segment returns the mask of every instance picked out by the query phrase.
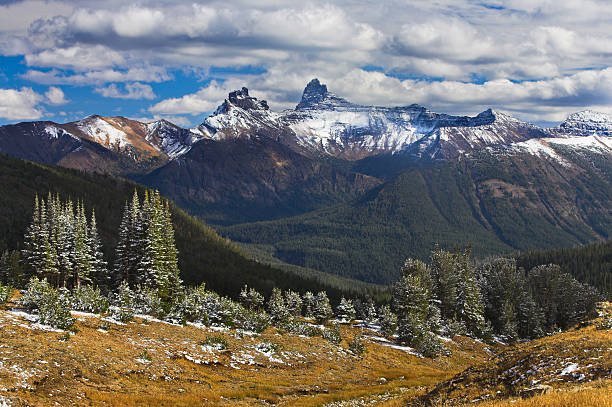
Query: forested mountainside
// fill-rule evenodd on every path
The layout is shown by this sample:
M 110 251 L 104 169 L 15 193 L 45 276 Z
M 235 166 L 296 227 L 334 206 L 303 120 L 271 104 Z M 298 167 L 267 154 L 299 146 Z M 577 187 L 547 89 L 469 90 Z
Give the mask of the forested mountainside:
M 112 176 L 36 164 L 5 156 L 0 154 L 0 251 L 22 249 L 23 238 L 32 215 L 34 195 L 45 197 L 50 193 L 58 193 L 75 201 L 83 200 L 89 208 L 95 209 L 98 225 L 106 259 L 112 262 L 117 241 L 123 207 L 136 190 L 142 195 L 146 187 Z M 191 286 L 205 281 L 208 286 L 221 294 L 237 296 L 245 283 L 268 294 L 274 286 L 304 290 L 326 289 L 334 299 L 358 286 L 346 284 L 345 291 L 327 285 L 316 280 L 303 278 L 296 274 L 278 270 L 248 259 L 237 247 L 195 218 L 188 215 L 175 205 L 170 204 L 171 214 L 176 233 L 176 243 L 179 253 L 179 266 L 183 280 Z
M 602 290 L 609 299 L 612 298 L 612 241 L 569 248 L 556 248 L 547 250 L 535 251 L 531 250 L 520 254 L 517 257 L 518 266 L 528 270 L 537 265 L 554 263 L 560 266 L 562 271 L 571 274 L 579 280 L 587 283 Z
M 180 206 L 194 215 L 216 224 L 230 224 L 291 216 L 354 199 L 381 183 L 376 178 L 342 169 L 321 161 L 312 160 L 267 137 L 245 137 L 218 141 L 204 140 L 194 145 L 191 151 L 144 177 L 137 179 L 142 183 L 159 189 L 161 193 L 172 199 Z
M 435 244 L 445 247 L 460 247 L 471 244 L 477 257 L 537 248 L 566 247 L 609 238 L 612 230 L 612 213 L 609 203 L 612 198 L 612 165 L 606 155 L 589 150 L 551 144 L 555 157 L 536 156 L 521 150 L 485 150 L 453 160 L 409 169 L 355 201 L 288 219 L 231 226 L 220 230 L 236 241 L 267 246 L 271 254 L 287 262 L 375 282 L 389 282 L 394 280 L 403 259 L 409 255 L 424 259 Z

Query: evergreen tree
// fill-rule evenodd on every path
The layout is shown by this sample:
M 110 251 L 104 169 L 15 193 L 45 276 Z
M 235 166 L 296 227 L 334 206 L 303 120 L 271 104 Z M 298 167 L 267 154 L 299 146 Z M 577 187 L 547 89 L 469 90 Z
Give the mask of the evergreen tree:
M 278 325 L 286 323 L 289 319 L 290 315 L 284 302 L 281 289 L 275 287 L 272 292 L 271 296 L 268 301 L 268 311 L 271 317 L 273 323 Z
M 112 277 L 107 267 L 107 263 L 104 259 L 102 249 L 102 244 L 98 234 L 95 210 L 92 210 L 92 213 L 90 222 L 87 246 L 89 250 L 89 255 L 91 263 L 91 275 L 98 286 L 106 290 L 110 290 L 112 287 Z
M 368 298 L 368 300 L 365 306 L 365 313 L 364 318 L 366 322 L 370 324 L 376 322 L 377 318 L 377 314 L 376 307 L 372 298 Z
M 43 225 L 44 221 L 42 218 L 38 195 L 35 196 L 34 206 L 32 220 L 28 228 L 24 237 L 24 247 L 22 254 L 25 263 L 28 265 L 30 274 L 38 274 L 41 272 L 45 256 L 46 240 L 46 227 Z
M 263 306 L 264 300 L 263 296 L 253 288 L 249 288 L 245 285 L 240 294 L 239 298 L 242 305 L 246 308 L 251 311 L 255 311 L 260 312 Z
M 343 296 L 337 308 L 337 318 L 341 320 L 350 321 L 354 320 L 355 316 L 355 310 L 352 303 L 351 299 L 347 300 Z
M 387 305 L 383 305 L 379 310 L 378 317 L 382 335 L 389 338 L 392 337 L 396 330 L 397 326 L 397 316 L 392 312 L 391 308 Z
M 440 302 L 440 309 L 442 316 L 445 320 L 449 320 L 456 319 L 457 307 L 457 291 L 458 279 L 460 276 L 457 272 L 457 265 L 456 258 L 451 252 L 440 250 L 437 246 L 431 253 L 430 266 L 433 285 L 434 295 Z
M 316 296 L 313 311 L 313 315 L 319 323 L 323 323 L 330 319 L 333 315 L 331 306 L 326 291 L 320 291 Z
M 91 278 L 93 274 L 93 270 L 92 266 L 93 260 L 89 245 L 90 244 L 88 227 L 82 203 L 77 203 L 76 216 L 74 219 L 72 251 L 71 261 L 72 265 L 72 276 L 75 288 L 79 290 L 82 282 L 91 282 Z
M 484 303 L 474 271 L 470 263 L 470 249 L 466 249 L 462 254 L 457 254 L 456 257 L 460 274 L 460 278 L 458 282 L 457 297 L 457 305 L 458 317 L 463 321 L 470 332 L 480 338 L 484 337 L 486 333 L 486 327 L 484 315 Z
M 316 301 L 316 299 L 313 293 L 309 291 L 308 291 L 304 294 L 303 298 L 304 312 L 304 316 L 308 318 L 312 318 L 314 315 L 314 309 Z
M 302 299 L 299 293 L 288 289 L 285 293 L 285 303 L 288 311 L 290 315 L 296 317 L 301 315 Z
M 142 282 L 145 286 L 157 290 L 160 297 L 164 303 L 170 304 L 175 296 L 180 291 L 182 282 L 179 275 L 178 262 L 178 254 L 174 241 L 174 232 L 170 216 L 169 207 L 162 200 L 157 190 L 151 194 L 146 193 L 142 206 L 139 223 L 134 231 L 134 236 L 145 236 L 140 240 L 141 244 L 133 244 L 134 247 L 140 247 L 141 256 L 137 266 L 138 281 Z M 136 201 L 139 199 L 136 194 Z

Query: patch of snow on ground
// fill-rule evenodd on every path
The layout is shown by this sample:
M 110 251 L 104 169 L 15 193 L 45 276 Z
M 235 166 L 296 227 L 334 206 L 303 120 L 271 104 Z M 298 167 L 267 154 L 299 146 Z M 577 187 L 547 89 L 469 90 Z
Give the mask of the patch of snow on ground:
M 1 395 L 0 396 L 0 407 L 12 407 L 12 403 L 11 403 L 10 399 L 7 398 Z
M 562 370 L 561 375 L 567 375 L 572 373 L 578 370 L 578 364 L 576 363 L 571 363 Z

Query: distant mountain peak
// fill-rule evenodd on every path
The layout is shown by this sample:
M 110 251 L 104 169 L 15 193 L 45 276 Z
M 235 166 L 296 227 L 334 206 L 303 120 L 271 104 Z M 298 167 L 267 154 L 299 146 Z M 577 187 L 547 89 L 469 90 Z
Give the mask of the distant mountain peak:
M 318 78 L 313 78 L 306 86 L 303 92 L 302 98 L 300 102 L 296 107 L 296 110 L 310 109 L 326 105 L 329 107 L 336 105 L 349 105 L 350 103 L 344 99 L 337 96 L 329 91 L 326 85 L 321 83 Z
M 570 114 L 567 118 L 559 127 L 560 129 L 572 133 L 581 132 L 586 132 L 588 136 L 594 133 L 602 135 L 611 136 L 612 134 L 612 116 L 605 113 L 589 110 L 585 110 Z
M 266 100 L 258 100 L 257 98 L 249 96 L 249 90 L 245 87 L 240 88 L 242 89 L 230 92 L 227 99 L 219 106 L 215 112 L 215 114 L 223 114 L 229 112 L 232 106 L 235 106 L 245 110 L 270 110 Z
M 303 92 L 302 98 L 300 102 L 297 106 L 297 110 L 298 109 L 314 105 L 324 100 L 328 93 L 327 85 L 321 83 L 316 77 L 307 84 Z

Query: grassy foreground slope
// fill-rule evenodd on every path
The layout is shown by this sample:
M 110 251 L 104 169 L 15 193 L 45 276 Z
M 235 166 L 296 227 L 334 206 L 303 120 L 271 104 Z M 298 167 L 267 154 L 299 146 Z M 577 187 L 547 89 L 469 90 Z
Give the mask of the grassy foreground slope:
M 374 332 L 347 325 L 340 326 L 344 340 L 339 345 L 319 337 L 310 338 L 284 333 L 273 327 L 258 335 L 235 330 L 222 330 L 193 325 L 182 326 L 138 318 L 126 324 L 116 323 L 91 314 L 77 314 L 76 333 L 71 335 L 63 332 L 49 331 L 27 320 L 28 316 L 11 310 L 17 305 L 9 303 L 0 313 L 0 405 L 21 406 L 85 405 L 91 406 L 267 406 L 274 404 L 289 406 L 316 406 L 338 401 L 367 397 L 380 402 L 401 396 L 417 394 L 425 388 L 453 375 L 487 356 L 486 346 L 468 338 L 458 337 L 449 345 L 454 355 L 436 360 L 416 356 L 406 349 L 399 349 L 380 343 Z M 359 333 L 364 333 L 365 354 L 357 355 L 349 351 L 348 344 Z
M 393 407 L 402 406 L 461 406 L 465 405 L 545 407 L 584 406 L 609 407 L 612 390 L 612 330 L 597 328 L 603 318 L 568 332 L 509 347 L 488 348 L 483 343 L 457 335 L 445 343 L 453 352 L 452 356 L 435 359 L 422 358 L 406 348 L 391 346 L 373 331 L 353 325 L 341 325 L 343 341 L 337 345 L 319 337 L 309 338 L 290 334 L 271 328 L 258 335 L 241 331 L 193 325 L 179 326 L 141 317 L 124 325 L 94 314 L 75 313 L 77 333 L 49 330 L 30 321 L 30 316 L 15 309 L 16 303 L 10 302 L 0 310 L 0 405 L 19 406 L 85 405 L 90 406 L 267 406 L 271 405 L 344 407 L 363 406 Z M 349 342 L 357 335 L 362 335 L 366 353 L 356 354 L 349 349 Z M 546 385 L 539 396 L 527 391 L 535 384 Z M 606 319 L 612 318 L 612 311 L 608 305 Z
M 111 176 L 37 164 L 0 155 L 0 250 L 21 248 L 25 231 L 30 222 L 35 194 L 46 196 L 49 192 L 58 193 L 64 198 L 85 201 L 87 207 L 95 210 L 106 259 L 111 261 L 118 237 L 118 229 L 124 204 L 129 200 L 136 189 L 142 197 L 146 188 L 137 184 Z M 179 251 L 179 264 L 182 277 L 187 284 L 194 285 L 206 282 L 209 288 L 225 295 L 236 296 L 244 284 L 255 287 L 267 295 L 274 286 L 311 291 L 326 289 L 331 297 L 338 298 L 343 291 L 350 292 L 350 286 L 343 290 L 324 284 L 313 278 L 306 278 L 250 260 L 233 243 L 221 237 L 212 229 L 187 214 L 175 205 L 171 205 L 177 247 Z

